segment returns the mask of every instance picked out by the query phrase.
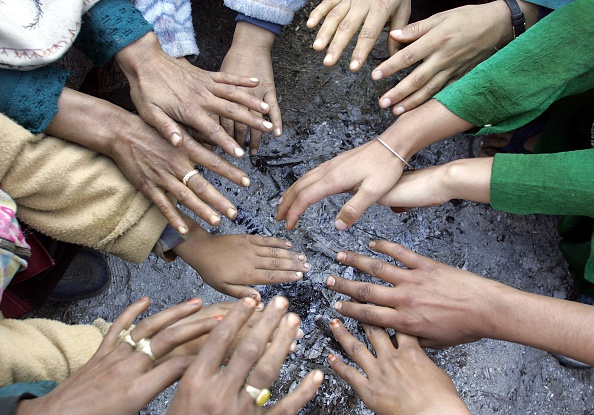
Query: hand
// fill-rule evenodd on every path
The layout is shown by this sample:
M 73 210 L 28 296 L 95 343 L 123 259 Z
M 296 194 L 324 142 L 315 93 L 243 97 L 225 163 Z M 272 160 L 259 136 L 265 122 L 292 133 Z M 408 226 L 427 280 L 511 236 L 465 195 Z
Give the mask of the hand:
M 297 281 L 303 277 L 303 273 L 308 272 L 311 268 L 311 264 L 307 263 L 305 255 L 290 251 L 292 244 L 284 240 L 270 237 L 247 235 L 232 235 L 212 236 L 202 228 L 198 228 L 192 234 L 189 239 L 173 249 L 175 253 L 179 256 L 197 271 L 205 282 L 220 292 L 236 297 L 252 297 L 259 300 L 260 296 L 258 291 L 246 285 L 271 284 Z
M 377 358 L 369 351 L 365 345 L 350 334 L 339 320 L 332 320 L 331 325 L 332 332 L 345 351 L 365 373 L 363 374 L 346 364 L 336 355 L 331 355 L 327 358 L 333 370 L 351 386 L 367 406 L 377 414 L 404 414 L 408 415 L 421 414 L 471 414 L 459 397 L 454 385 L 446 372 L 437 367 L 422 350 L 416 338 L 402 333 L 396 333 L 395 339 L 391 339 L 384 329 L 374 326 L 363 324 L 363 328 L 373 347 Z
M 348 43 L 361 27 L 361 31 L 351 59 L 350 68 L 353 72 L 359 70 L 374 46 L 386 22 L 390 20 L 392 30 L 401 28 L 408 23 L 411 12 L 411 0 L 365 0 L 361 1 L 349 0 L 323 0 L 311 13 L 306 25 L 310 28 L 316 27 L 324 17 L 326 18 L 316 37 L 313 48 L 319 51 L 323 50 L 333 38 L 323 62 L 325 66 L 332 66 L 337 62 Z
M 247 383 L 256 388 L 269 388 L 275 379 L 295 337 L 300 321 L 297 315 L 290 313 L 285 315 L 289 303 L 284 297 L 275 297 L 262 314 L 262 318 L 238 345 L 224 371 L 221 369 L 227 349 L 233 341 L 235 335 L 254 311 L 256 303 L 251 297 L 239 301 L 209 336 L 207 341 L 194 362 L 187 370 L 182 379 L 168 411 L 169 415 L 194 413 L 213 414 L 259 414 L 264 412 L 262 408 L 256 405 L 254 399 L 245 391 L 246 377 Z M 295 390 L 281 400 L 267 412 L 271 414 L 296 414 L 299 409 L 312 398 L 324 378 L 322 373 L 317 370 L 310 373 Z M 272 335 L 274 340 L 266 347 Z
M 269 105 L 237 87 L 255 87 L 260 83 L 257 79 L 228 74 L 207 72 L 193 66 L 184 59 L 174 59 L 163 52 L 154 33 L 150 32 L 117 53 L 115 58 L 129 81 L 131 89 L 131 97 L 141 117 L 175 145 L 179 144 L 188 134 L 179 124 L 190 127 L 207 137 L 229 154 L 235 157 L 240 157 L 245 153 L 238 145 L 210 115 L 216 115 L 232 119 L 261 131 L 271 131 L 273 127 L 271 123 L 253 115 L 249 110 L 266 113 L 269 109 Z
M 465 6 L 440 13 L 390 33 L 390 37 L 398 42 L 411 44 L 400 50 L 379 66 L 372 73 L 372 79 L 377 80 L 382 79 L 416 63 L 422 61 L 410 74 L 379 99 L 380 107 L 385 108 L 394 105 L 393 113 L 399 115 L 418 106 L 430 98 L 446 85 L 460 78 L 474 67 L 513 39 L 513 34 L 510 28 L 509 10 L 505 3 L 496 1 L 484 4 Z
M 336 218 L 335 225 L 337 229 L 344 230 L 356 222 L 366 210 L 370 206 L 382 197 L 390 190 L 402 175 L 403 163 L 375 139 L 363 145 L 345 152 L 313 169 L 307 173 L 291 186 L 283 195 L 280 200 L 276 216 L 276 220 L 286 220 L 286 229 L 293 229 L 300 215 L 311 205 L 330 195 L 347 192 L 356 194 L 343 206 Z M 405 158 L 407 154 L 403 152 L 399 153 Z
M 84 413 L 88 415 L 110 414 L 117 415 L 136 414 L 162 391 L 180 378 L 193 359 L 188 356 L 178 356 L 156 365 L 149 356 L 136 350 L 129 344 L 119 340 L 119 335 L 122 330 L 128 329 L 137 317 L 148 308 L 150 301 L 144 296 L 140 301 L 128 307 L 112 325 L 94 356 L 80 369 L 49 393 L 39 398 L 21 401 L 17 410 L 17 415 L 37 414 L 41 413 L 70 414 Z M 144 338 L 150 339 L 150 347 L 155 358 L 159 359 L 181 344 L 199 337 L 209 332 L 219 322 L 212 318 L 196 320 L 191 324 L 180 324 L 173 327 L 172 324 L 198 311 L 202 305 L 201 299 L 193 299 L 141 320 L 130 333 L 132 341 L 137 342 Z
M 270 106 L 269 114 L 274 130 L 275 136 L 280 136 L 282 132 L 282 124 L 281 113 L 277 99 L 271 57 L 271 51 L 276 35 L 268 30 L 256 26 L 246 22 L 237 22 L 233 42 L 223 61 L 220 70 L 235 75 L 255 75 L 260 81 L 257 86 L 246 89 L 245 92 L 250 94 L 266 102 Z M 244 125 L 228 118 L 222 117 L 220 122 L 230 136 L 234 136 L 239 145 L 244 149 L 248 128 Z M 250 133 L 250 154 L 257 154 L 262 134 L 259 129 L 251 128 Z M 260 112 L 254 112 L 254 116 L 261 117 Z
M 401 332 L 419 337 L 422 347 L 441 348 L 475 341 L 483 337 L 491 337 L 498 332 L 492 311 L 498 309 L 493 303 L 494 299 L 502 298 L 511 289 L 495 281 L 484 278 L 468 272 L 448 266 L 417 254 L 401 246 L 387 241 L 375 241 L 370 243 L 370 249 L 388 255 L 403 264 L 406 268 L 401 268 L 383 261 L 348 251 L 342 251 L 337 254 L 337 260 L 341 263 L 358 269 L 393 285 L 385 286 L 348 280 L 335 276 L 330 276 L 326 283 L 331 290 L 347 295 L 364 304 L 346 301 L 335 303 L 336 310 L 342 314 L 368 324 L 392 328 Z

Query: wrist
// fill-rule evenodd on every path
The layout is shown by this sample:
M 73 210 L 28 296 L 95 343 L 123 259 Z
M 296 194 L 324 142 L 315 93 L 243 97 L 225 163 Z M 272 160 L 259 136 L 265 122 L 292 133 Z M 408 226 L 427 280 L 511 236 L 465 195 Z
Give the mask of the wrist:
M 241 51 L 242 53 L 265 52 L 270 53 L 276 37 L 274 33 L 264 28 L 242 21 L 237 22 L 231 47 L 235 51 Z
M 126 77 L 130 80 L 130 76 L 136 76 L 144 68 L 147 63 L 146 62 L 161 54 L 167 56 L 163 51 L 161 47 L 158 39 L 154 32 L 150 32 L 133 42 L 115 54 L 114 58 L 122 70 Z
M 443 165 L 443 169 L 441 176 L 441 185 L 444 190 L 444 195 L 448 200 L 457 199 L 467 200 L 484 203 L 490 203 L 490 184 L 492 164 L 492 158 L 482 158 L 478 159 L 459 159 Z

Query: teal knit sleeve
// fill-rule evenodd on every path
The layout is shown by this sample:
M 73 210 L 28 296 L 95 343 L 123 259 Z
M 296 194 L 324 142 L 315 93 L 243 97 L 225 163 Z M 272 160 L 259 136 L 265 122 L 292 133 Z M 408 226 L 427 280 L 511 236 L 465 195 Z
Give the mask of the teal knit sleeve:
M 4 114 L 25 128 L 34 133 L 39 133 L 45 130 L 58 111 L 58 100 L 65 85 L 69 72 L 53 66 L 47 66 L 29 71 L 21 71 L 0 69 L 0 112 Z
M 128 0 L 101 0 L 84 15 L 80 33 L 74 44 L 85 53 L 98 66 L 106 64 L 118 51 L 132 43 L 153 29 L 151 25 L 145 20 L 139 10 Z

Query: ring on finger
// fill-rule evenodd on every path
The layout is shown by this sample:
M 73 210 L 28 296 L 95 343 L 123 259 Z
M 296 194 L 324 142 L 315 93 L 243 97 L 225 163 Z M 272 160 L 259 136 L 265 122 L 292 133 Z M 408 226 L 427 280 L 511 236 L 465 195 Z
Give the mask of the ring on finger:
M 196 169 L 194 169 L 189 172 L 183 177 L 182 182 L 186 187 L 188 183 L 188 182 L 190 178 L 197 174 L 199 174 L 199 171 Z
M 137 344 L 131 337 L 130 333 L 132 329 L 128 328 L 123 330 L 119 333 L 118 338 L 120 343 L 127 343 L 133 347 L 134 348 L 136 348 Z
M 149 338 L 142 338 L 136 343 L 135 350 L 142 353 L 146 355 L 153 361 L 157 360 L 156 359 L 152 351 L 151 346 L 151 339 Z
M 271 395 L 270 390 L 266 388 L 260 389 L 254 387 L 248 384 L 245 384 L 245 389 L 248 394 L 254 401 L 257 406 L 263 406 L 267 402 Z

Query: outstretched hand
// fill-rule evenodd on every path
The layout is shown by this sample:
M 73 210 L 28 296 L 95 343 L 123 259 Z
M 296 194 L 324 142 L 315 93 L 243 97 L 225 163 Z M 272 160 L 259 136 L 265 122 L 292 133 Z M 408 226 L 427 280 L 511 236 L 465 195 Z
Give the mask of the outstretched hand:
M 323 18 L 326 18 L 316 37 L 313 48 L 319 51 L 323 50 L 332 39 L 323 63 L 327 66 L 335 65 L 345 48 L 356 33 L 361 28 L 357 44 L 353 52 L 350 65 L 352 72 L 360 69 L 376 42 L 386 22 L 390 20 L 391 30 L 399 29 L 407 24 L 411 13 L 411 0 L 365 0 L 361 1 L 347 0 L 323 0 L 311 13 L 307 22 L 308 28 L 315 28 Z
M 339 376 L 349 383 L 365 404 L 377 414 L 381 415 L 448 414 L 471 414 L 459 397 L 454 385 L 448 375 L 431 361 L 421 348 L 416 337 L 397 332 L 395 338 L 390 338 L 384 329 L 379 327 L 363 324 L 363 328 L 375 351 L 376 356 L 361 342 L 351 335 L 339 320 L 333 320 L 330 325 L 334 335 L 350 358 L 363 370 L 363 374 L 345 363 L 337 356 L 332 354 L 328 358 L 330 365 Z

